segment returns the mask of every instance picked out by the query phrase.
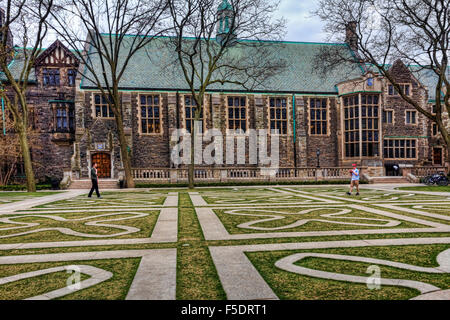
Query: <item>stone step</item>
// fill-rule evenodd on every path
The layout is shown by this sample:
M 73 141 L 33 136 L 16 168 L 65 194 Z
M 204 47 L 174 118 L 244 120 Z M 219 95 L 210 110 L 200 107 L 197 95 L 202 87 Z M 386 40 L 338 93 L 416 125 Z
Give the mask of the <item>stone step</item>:
M 407 179 L 406 177 L 398 176 L 391 177 L 385 176 L 387 177 L 372 177 L 371 182 L 371 183 L 384 184 L 395 184 L 406 183 L 410 183 Z
M 91 188 L 92 184 L 91 180 L 87 179 L 82 179 L 84 180 L 73 180 L 70 185 L 68 189 L 89 189 Z M 117 189 L 119 188 L 118 181 L 116 180 L 108 179 L 102 180 L 104 179 L 100 179 L 99 182 L 99 189 Z

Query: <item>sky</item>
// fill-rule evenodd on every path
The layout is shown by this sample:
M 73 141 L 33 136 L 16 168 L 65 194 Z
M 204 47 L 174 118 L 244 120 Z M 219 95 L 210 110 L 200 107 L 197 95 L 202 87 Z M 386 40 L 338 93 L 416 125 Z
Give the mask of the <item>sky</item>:
M 318 2 L 317 0 L 281 0 L 278 15 L 284 17 L 287 21 L 287 34 L 285 38 L 286 41 L 317 42 L 326 42 L 326 35 L 323 31 L 324 23 L 317 17 L 313 17 L 311 11 L 317 8 Z
M 310 42 L 326 42 L 326 34 L 323 32 L 324 24 L 318 17 L 314 17 L 311 12 L 318 7 L 318 0 L 279 0 L 281 1 L 278 12 L 275 15 L 276 18 L 284 17 L 287 21 L 287 33 L 284 40 L 287 41 Z M 45 40 L 45 45 L 48 46 L 58 37 L 53 33 L 51 32 Z

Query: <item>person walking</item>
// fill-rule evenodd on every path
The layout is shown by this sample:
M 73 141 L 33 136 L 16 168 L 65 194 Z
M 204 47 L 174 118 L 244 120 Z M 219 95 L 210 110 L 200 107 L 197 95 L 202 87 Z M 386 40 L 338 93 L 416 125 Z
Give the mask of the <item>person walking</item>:
M 356 194 L 358 197 L 359 193 L 359 188 L 360 174 L 358 169 L 357 168 L 357 164 L 352 164 L 353 169 L 349 171 L 353 177 L 351 178 L 350 191 L 346 193 L 351 196 L 353 191 L 353 189 L 356 185 L 357 192 Z
M 95 189 L 98 198 L 102 198 L 101 197 L 98 186 L 98 180 L 97 167 L 97 163 L 94 163 L 92 168 L 91 171 L 91 175 L 92 187 L 88 196 L 90 199 Z

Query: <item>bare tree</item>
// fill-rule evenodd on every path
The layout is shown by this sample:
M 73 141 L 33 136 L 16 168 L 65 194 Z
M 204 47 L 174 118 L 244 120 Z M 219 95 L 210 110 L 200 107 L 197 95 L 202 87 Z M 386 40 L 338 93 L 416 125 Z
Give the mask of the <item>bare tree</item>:
M 4 19 L 0 27 L 0 68 L 5 78 L 5 83 L 2 83 L 2 87 L 0 91 L 0 96 L 4 101 L 7 110 L 11 113 L 15 131 L 16 131 L 19 138 L 21 151 L 24 164 L 27 181 L 26 183 L 28 192 L 32 192 L 36 191 L 35 178 L 31 158 L 29 142 L 27 135 L 29 124 L 29 108 L 26 97 L 30 76 L 34 68 L 36 59 L 41 52 L 43 39 L 46 37 L 48 28 L 46 23 L 53 5 L 53 0 L 33 0 L 29 1 L 21 0 L 7 0 L 4 12 Z M 24 49 L 15 50 L 12 46 L 12 37 L 11 30 L 15 30 L 17 34 L 22 35 L 15 42 Z M 16 74 L 10 70 L 9 65 L 13 57 L 15 60 L 20 61 L 20 69 Z
M 126 184 L 127 188 L 133 188 L 135 184 L 132 175 L 130 149 L 125 137 L 123 118 L 123 111 L 120 92 L 120 83 L 132 57 L 149 43 L 164 30 L 162 22 L 167 5 L 165 0 L 97 0 L 93 1 L 85 0 L 63 0 L 58 2 L 58 8 L 52 12 L 51 26 L 67 45 L 76 51 L 81 62 L 81 70 L 86 69 L 82 76 L 100 91 L 114 113 L 121 153 L 121 158 L 125 173 Z M 95 60 L 99 63 L 91 63 Z M 135 35 L 133 38 L 128 35 Z
M 450 116 L 450 73 L 448 57 L 450 42 L 450 2 L 442 0 L 320 0 L 316 15 L 326 22 L 326 28 L 332 40 L 344 41 L 342 37 L 347 32 L 347 40 L 355 53 L 354 57 L 345 56 L 337 50 L 332 48 L 323 49 L 316 59 L 323 72 L 344 62 L 349 63 L 353 62 L 372 69 L 388 80 L 393 86 L 401 98 L 416 109 L 430 120 L 436 123 L 447 147 L 448 161 L 450 167 L 450 127 L 445 125 L 445 116 Z M 435 114 L 419 102 L 413 99 L 402 90 L 392 71 L 390 63 L 401 59 L 406 65 L 414 65 L 415 74 L 424 71 L 429 72 L 435 79 L 435 86 L 427 89 L 436 93 L 436 110 Z
M 272 17 L 279 5 L 277 1 L 257 0 L 169 0 L 169 7 L 173 25 L 171 41 L 166 42 L 176 52 L 177 58 L 176 67 L 181 68 L 183 76 L 195 102 L 194 122 L 197 124 L 203 111 L 207 90 L 220 85 L 232 84 L 245 90 L 250 90 L 258 86 L 263 86 L 273 76 L 286 66 L 286 62 L 278 59 L 271 48 L 271 42 L 263 40 L 279 40 L 283 37 L 285 29 L 285 23 L 283 19 L 276 20 Z M 194 188 L 195 156 L 194 142 L 197 132 L 195 124 L 191 129 L 191 150 L 188 174 L 189 188 Z
M 23 158 L 20 141 L 20 137 L 17 135 L 12 114 L 6 108 L 2 108 L 0 114 L 0 185 L 8 185 L 17 175 L 23 163 Z M 33 120 L 31 116 L 26 134 L 29 144 L 30 145 L 34 146 L 34 150 L 39 147 L 39 133 L 33 127 Z M 34 169 L 41 164 L 33 162 L 32 164 Z

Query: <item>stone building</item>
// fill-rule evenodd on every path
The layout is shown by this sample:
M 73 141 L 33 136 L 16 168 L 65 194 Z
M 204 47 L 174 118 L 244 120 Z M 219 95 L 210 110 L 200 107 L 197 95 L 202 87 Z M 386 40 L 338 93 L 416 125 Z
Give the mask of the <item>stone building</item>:
M 280 166 L 284 168 L 301 167 L 344 167 L 356 162 L 361 165 L 372 167 L 371 176 L 392 175 L 392 164 L 398 164 L 402 167 L 419 166 L 443 166 L 447 160 L 443 142 L 434 124 L 402 100 L 386 79 L 355 64 L 346 64 L 322 76 L 314 70 L 314 59 L 323 47 L 334 46 L 352 56 L 353 38 L 349 35 L 346 43 L 272 42 L 273 51 L 289 62 L 289 66 L 265 85 L 256 88 L 251 92 L 230 84 L 211 86 L 206 98 L 202 118 L 204 130 L 215 128 L 226 134 L 227 129 L 280 129 Z M 28 102 L 32 105 L 34 125 L 42 137 L 41 146 L 32 148 L 33 159 L 37 166 L 37 177 L 62 176 L 64 171 L 71 173 L 73 179 L 89 178 L 89 169 L 93 162 L 99 163 L 99 177 L 117 179 L 123 173 L 114 117 L 105 98 L 94 85 L 84 78 L 76 56 L 58 40 L 40 54 L 30 85 Z M 170 68 L 171 55 L 164 43 L 168 38 L 158 38 L 134 56 L 120 83 L 125 131 L 134 168 L 173 168 L 170 137 L 173 131 L 178 128 L 191 129 L 194 106 L 183 77 L 176 68 Z M 433 87 L 434 77 L 426 72 L 406 66 L 397 60 L 391 67 L 396 79 L 401 82 L 405 93 L 431 111 L 435 102 Z M 17 73 L 20 69 L 21 48 L 16 48 L 17 53 L 10 67 Z M 158 53 L 151 60 L 147 53 L 153 51 Z M 256 167 L 246 163 L 234 165 L 241 167 Z M 93 65 L 99 63 L 94 57 Z

